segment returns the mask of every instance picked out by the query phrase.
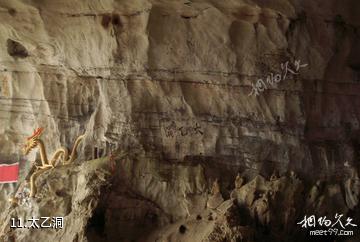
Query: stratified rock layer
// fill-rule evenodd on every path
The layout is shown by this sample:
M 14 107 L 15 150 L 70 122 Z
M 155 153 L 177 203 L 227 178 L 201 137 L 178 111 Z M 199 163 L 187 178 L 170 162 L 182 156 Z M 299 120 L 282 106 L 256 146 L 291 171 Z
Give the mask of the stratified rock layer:
M 259 174 L 266 178 L 275 171 L 282 175 L 293 169 L 308 190 L 317 181 L 330 183 L 334 186 L 319 192 L 332 196 L 334 191 L 341 193 L 338 204 L 354 209 L 358 206 L 358 189 L 357 174 L 349 174 L 348 170 L 358 170 L 360 143 L 359 120 L 360 98 L 359 91 L 360 51 L 359 46 L 360 2 L 356 0 L 336 1 L 288 1 L 284 0 L 222 1 L 205 0 L 201 1 L 69 1 L 0 1 L 0 162 L 21 161 L 23 175 L 36 155 L 25 157 L 19 151 L 25 139 L 37 127 L 45 127 L 44 140 L 49 154 L 62 145 L 70 146 L 78 135 L 86 133 L 81 160 L 90 160 L 95 152 L 106 154 L 115 149 L 126 150 L 136 158 L 128 158 L 112 195 L 115 203 L 108 206 L 131 211 L 116 225 L 138 227 L 137 222 L 145 210 L 136 215 L 125 205 L 139 202 L 138 206 L 160 217 L 149 230 L 187 216 L 192 211 L 186 206 L 206 206 L 207 191 L 214 180 L 219 179 L 224 199 L 229 197 L 235 175 L 239 172 L 250 182 Z M 279 83 L 271 85 L 257 96 L 249 95 L 260 77 L 265 81 L 268 75 L 284 74 L 282 68 L 287 61 L 293 71 L 296 59 L 307 65 L 299 69 L 299 74 L 288 73 Z M 6 197 L 12 190 L 11 185 L 1 190 L 0 197 Z M 128 184 L 122 192 L 120 184 Z M 319 194 L 314 186 L 313 194 Z

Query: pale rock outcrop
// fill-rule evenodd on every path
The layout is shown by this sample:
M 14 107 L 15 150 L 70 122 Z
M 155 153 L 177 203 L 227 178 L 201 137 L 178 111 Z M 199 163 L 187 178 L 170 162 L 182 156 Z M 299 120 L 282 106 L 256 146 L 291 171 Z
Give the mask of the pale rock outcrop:
M 317 179 L 322 181 L 321 192 L 309 201 L 309 208 L 317 208 L 319 213 L 345 212 L 358 208 L 358 178 L 350 177 L 343 179 L 347 173 L 346 160 L 358 171 L 359 143 L 359 77 L 360 63 L 359 34 L 360 16 L 357 10 L 360 6 L 358 0 L 298 1 L 277 0 L 223 1 L 204 0 L 194 1 L 131 0 L 121 1 L 106 0 L 98 1 L 43 0 L 39 1 L 0 1 L 0 163 L 21 161 L 21 180 L 25 177 L 36 154 L 24 157 L 20 151 L 25 139 L 38 126 L 46 129 L 45 143 L 50 153 L 62 145 L 70 146 L 79 134 L 86 133 L 87 137 L 77 165 L 98 155 L 107 155 L 114 150 L 126 150 L 132 155 L 123 160 L 117 174 L 108 202 L 100 201 L 98 209 L 106 214 L 105 230 L 110 238 L 138 239 L 140 234 L 145 236 L 178 221 L 189 218 L 206 207 L 210 182 L 217 178 L 221 181 L 221 193 L 226 203 L 232 189 L 235 176 L 239 171 L 247 183 L 233 193 L 237 206 L 259 218 L 259 224 L 271 224 L 273 231 L 287 232 L 282 230 L 304 212 L 295 204 L 307 204 L 302 191 L 307 195 Z M 288 73 L 286 78 L 255 95 L 249 96 L 258 79 L 282 73 L 281 65 L 288 61 L 291 69 L 297 59 L 307 66 L 299 70 L 299 74 Z M 85 215 L 72 217 L 71 223 L 84 227 L 91 215 L 90 210 L 85 210 Z M 15 190 L 13 185 L 1 185 L 0 200 L 4 200 Z M 231 227 L 217 228 L 220 239 L 225 239 Z M 139 222 L 147 213 L 146 225 L 140 228 Z M 279 171 L 278 177 L 268 178 L 273 170 Z M 70 226 L 69 236 L 75 234 L 76 226 Z M 285 176 L 291 169 L 297 177 Z M 249 228 L 238 228 L 253 233 L 252 223 Z M 25 240 L 31 232 L 18 235 Z M 118 229 L 125 225 L 129 226 L 126 232 Z M 58 168 L 51 173 L 63 175 Z M 1 212 L 8 204 L 0 203 Z

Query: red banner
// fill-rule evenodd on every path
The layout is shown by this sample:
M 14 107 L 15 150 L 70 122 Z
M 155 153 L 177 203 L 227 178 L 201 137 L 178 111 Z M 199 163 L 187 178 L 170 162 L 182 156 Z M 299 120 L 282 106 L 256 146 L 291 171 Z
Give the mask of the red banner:
M 0 164 L 0 183 L 11 183 L 16 182 L 18 181 L 19 163 L 15 163 L 13 164 Z

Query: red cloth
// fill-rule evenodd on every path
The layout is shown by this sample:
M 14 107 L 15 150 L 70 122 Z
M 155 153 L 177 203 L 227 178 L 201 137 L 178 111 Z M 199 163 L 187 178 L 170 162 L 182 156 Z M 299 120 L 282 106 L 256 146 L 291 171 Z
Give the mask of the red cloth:
M 14 163 L 16 164 L 0 164 L 0 183 L 11 183 L 16 182 L 18 181 L 19 163 Z

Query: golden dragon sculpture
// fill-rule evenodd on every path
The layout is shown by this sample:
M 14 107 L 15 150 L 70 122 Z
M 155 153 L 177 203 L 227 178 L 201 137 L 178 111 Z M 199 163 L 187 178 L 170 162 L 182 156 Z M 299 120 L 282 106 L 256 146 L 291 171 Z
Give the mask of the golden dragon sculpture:
M 44 128 L 37 128 L 32 135 L 33 136 L 28 137 L 25 145 L 23 150 L 25 155 L 29 154 L 31 151 L 37 147 L 39 147 L 40 151 L 41 161 L 42 165 L 40 166 L 34 164 L 36 168 L 34 172 L 30 177 L 30 197 L 34 197 L 36 192 L 35 179 L 42 173 L 47 170 L 56 166 L 56 162 L 60 159 L 60 161 L 64 165 L 70 164 L 76 159 L 77 155 L 77 148 L 80 143 L 85 135 L 82 135 L 77 138 L 75 142 L 70 155 L 66 147 L 62 147 L 56 150 L 52 156 L 51 160 L 48 160 L 44 143 L 40 138 L 43 132 Z

